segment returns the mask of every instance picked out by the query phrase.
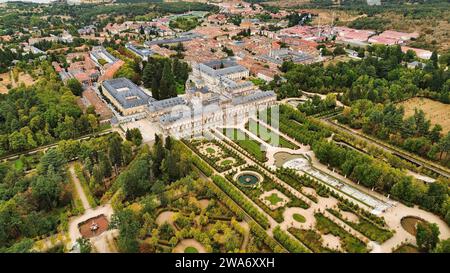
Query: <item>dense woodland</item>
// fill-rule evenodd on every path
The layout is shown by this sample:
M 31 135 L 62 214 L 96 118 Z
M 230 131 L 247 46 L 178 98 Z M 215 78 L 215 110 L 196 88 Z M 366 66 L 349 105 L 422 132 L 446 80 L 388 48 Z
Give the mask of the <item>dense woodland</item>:
M 64 207 L 70 205 L 71 199 L 70 187 L 66 181 L 66 175 L 64 167 L 66 160 L 59 152 L 54 149 L 46 153 L 41 159 L 33 175 L 25 175 L 24 171 L 19 171 L 12 167 L 6 164 L 0 164 L 0 252 L 21 252 L 23 247 L 26 249 L 32 246 L 32 238 L 43 235 L 48 235 L 54 233 L 60 227 L 67 224 L 67 214 L 64 213 Z
M 393 168 L 384 162 L 371 157 L 354 150 L 343 148 L 334 143 L 323 140 L 314 143 L 312 147 L 317 158 L 323 163 L 328 164 L 333 168 L 337 168 L 345 175 L 369 188 L 374 188 L 380 191 L 388 193 L 404 202 L 411 204 L 419 204 L 420 206 L 441 216 L 450 224 L 450 198 L 448 194 L 448 182 L 437 180 L 437 182 L 425 185 L 424 183 L 415 180 L 399 169 Z
M 399 46 L 391 46 L 377 45 L 368 48 L 368 56 L 361 60 L 352 60 L 348 62 L 342 62 L 325 67 L 321 64 L 307 65 L 296 65 L 285 61 L 281 68 L 287 81 L 276 89 L 279 97 L 296 97 L 303 91 L 322 93 L 337 92 L 342 93 L 339 99 L 349 106 L 354 100 L 367 99 L 377 103 L 395 102 L 419 95 L 423 95 L 450 104 L 450 72 L 446 70 L 448 59 L 443 57 L 439 62 L 436 52 L 423 68 L 410 69 L 406 67 L 406 63 L 415 60 L 415 53 L 409 50 L 406 54 L 402 53 Z
M 450 139 L 450 133 L 443 135 L 441 126 L 437 124 L 432 127 L 429 120 L 426 119 L 425 114 L 422 110 L 416 110 L 413 116 L 405 118 L 403 107 L 392 104 L 375 104 L 368 100 L 358 100 L 353 103 L 351 108 L 347 108 L 338 118 L 341 123 L 348 124 L 353 128 L 362 129 L 364 133 L 373 135 L 378 138 L 400 147 L 415 154 L 425 157 L 442 161 L 445 165 L 449 165 Z
M 305 102 L 298 105 L 298 110 L 308 115 L 312 115 L 332 110 L 336 108 L 336 95 L 330 93 L 322 100 L 318 95 L 314 95 L 311 99 Z
M 120 174 L 115 181 L 111 189 L 114 191 L 120 189 L 121 194 L 115 197 L 112 201 L 117 210 L 112 225 L 120 230 L 120 234 L 118 240 L 118 245 L 121 251 L 128 252 L 136 252 L 139 250 L 138 233 L 139 228 L 154 223 L 152 218 L 156 217 L 156 208 L 160 206 L 166 207 L 169 200 L 165 190 L 174 182 L 189 175 L 191 171 L 191 162 L 189 156 L 182 147 L 180 142 L 174 141 L 169 137 L 164 140 L 157 135 L 152 149 L 145 145 L 138 154 L 125 171 Z M 150 215 L 133 216 L 133 213 L 125 208 L 121 205 L 137 199 L 141 197 L 144 208 L 142 212 Z M 148 234 L 152 230 L 146 230 L 144 236 Z
M 43 62 L 39 68 L 42 72 L 37 83 L 29 87 L 21 86 L 17 88 L 10 90 L 8 94 L 0 95 L 0 154 L 4 154 L 26 150 L 35 148 L 42 145 L 51 143 L 61 139 L 69 139 L 78 137 L 82 135 L 94 132 L 98 129 L 98 122 L 95 112 L 88 112 L 84 114 L 76 103 L 76 98 L 69 87 L 64 86 L 49 63 Z
M 108 5 L 100 4 L 82 4 L 78 5 L 62 4 L 56 4 L 44 6 L 32 3 L 8 3 L 9 10 L 7 14 L 0 13 L 0 35 L 7 34 L 12 34 L 18 29 L 34 27 L 44 30 L 66 29 L 73 35 L 78 36 L 76 29 L 93 23 L 95 19 L 98 23 L 98 27 L 104 27 L 107 23 L 115 21 L 117 17 L 124 16 L 123 20 L 134 19 L 139 16 L 146 16 L 150 13 L 163 15 L 171 13 L 176 14 L 184 13 L 192 10 L 214 12 L 218 10 L 217 6 L 201 3 L 195 3 L 179 2 L 169 3 L 149 0 L 145 1 L 122 0 L 115 4 Z M 106 18 L 101 19 L 97 19 L 97 15 L 106 14 Z M 68 19 L 61 19 L 61 15 L 71 17 Z M 41 16 L 49 16 L 45 21 Z M 28 39 L 25 35 L 24 39 Z
M 198 26 L 201 22 L 195 17 L 179 17 L 175 19 L 170 21 L 169 26 L 172 28 L 181 29 L 179 30 L 187 31 L 191 30 Z
M 124 141 L 116 134 L 109 135 L 80 142 L 75 140 L 64 140 L 58 143 L 57 147 L 50 150 L 40 157 L 35 167 L 23 156 L 20 160 L 24 163 L 24 168 L 19 168 L 15 165 L 7 162 L 0 164 L 0 252 L 21 252 L 30 250 L 34 239 L 48 236 L 67 229 L 68 218 L 81 212 L 74 201 L 73 190 L 66 169 L 66 163 L 77 157 L 82 161 L 89 180 L 88 185 L 93 194 L 95 199 L 91 200 L 95 205 L 102 196 L 111 186 L 111 178 L 115 177 L 119 171 L 133 160 L 135 144 L 129 141 Z

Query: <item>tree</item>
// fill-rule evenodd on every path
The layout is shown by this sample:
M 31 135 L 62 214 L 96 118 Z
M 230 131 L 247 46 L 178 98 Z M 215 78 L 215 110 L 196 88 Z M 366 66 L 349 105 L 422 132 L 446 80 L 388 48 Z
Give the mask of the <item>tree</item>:
M 94 166 L 91 159 L 88 157 L 86 157 L 84 161 L 83 159 L 83 164 L 85 169 L 88 170 L 89 175 L 92 175 Z
M 103 172 L 104 177 L 111 177 L 112 173 L 112 167 L 110 159 L 102 152 L 100 153 L 99 154 L 99 163 L 101 170 L 102 174 Z
M 336 46 L 336 47 L 333 51 L 333 55 L 336 56 L 341 55 L 345 55 L 346 53 L 345 49 L 341 46 Z
M 109 147 L 108 151 L 109 153 L 109 157 L 113 166 L 116 171 L 118 167 L 122 166 L 122 149 L 121 140 L 119 136 L 115 135 L 109 139 Z
M 177 163 L 179 159 L 172 151 L 168 151 L 162 163 L 161 167 L 163 174 L 167 175 L 167 182 L 171 182 L 176 181 L 179 177 L 179 172 L 178 168 Z
M 123 164 L 126 166 L 127 165 L 131 162 L 133 155 L 132 147 L 132 143 L 129 141 L 124 141 L 122 147 Z
M 414 117 L 416 126 L 416 130 L 417 130 L 416 134 L 420 136 L 424 136 L 428 135 L 430 126 L 430 121 L 425 119 L 425 113 L 421 110 L 419 110 L 415 109 Z
M 165 62 L 164 65 L 159 88 L 160 92 L 160 99 L 165 99 L 170 98 L 178 96 L 177 95 L 174 76 L 173 75 L 170 62 Z
M 438 55 L 436 50 L 435 49 L 432 53 L 431 58 L 430 56 L 430 60 L 434 68 L 438 68 Z
M 440 153 L 440 159 L 442 159 L 444 153 L 445 154 L 449 155 L 448 154 L 450 150 L 450 132 L 448 132 L 446 136 L 442 138 L 441 139 L 438 144 L 439 149 Z
M 61 140 L 58 144 L 57 149 L 59 153 L 63 155 L 66 160 L 68 161 L 78 156 L 79 146 L 79 142 L 76 140 Z
M 131 129 L 127 129 L 126 134 L 126 138 L 128 141 L 132 141 L 136 146 L 140 146 L 142 143 L 142 135 L 139 129 L 137 128 L 133 128 Z
M 418 197 L 418 194 L 412 182 L 412 181 L 411 177 L 402 177 L 402 179 L 393 186 L 391 190 L 391 194 L 401 199 L 412 203 L 416 201 Z
M 56 207 L 58 204 L 59 199 L 62 189 L 60 183 L 61 178 L 56 174 L 52 168 L 50 168 L 47 176 L 38 175 L 34 180 L 31 185 L 32 189 L 32 194 L 33 198 L 38 205 L 39 208 L 42 209 L 49 210 Z
M 442 126 L 436 123 L 430 132 L 429 137 L 433 144 L 439 141 L 441 132 L 442 130 Z
M 445 182 L 443 182 L 439 180 L 435 181 L 437 182 L 431 183 L 429 184 L 428 189 L 426 193 L 422 198 L 422 205 L 427 208 L 435 212 L 439 212 L 441 209 L 444 203 L 448 198 L 448 193 L 447 195 L 448 187 Z
M 419 222 L 417 225 L 416 237 L 416 241 L 418 246 L 422 251 L 429 252 L 434 249 L 439 241 L 439 237 L 438 237 L 440 233 L 438 226 L 434 223 L 432 224 L 424 222 Z
M 66 86 L 67 84 L 67 86 L 75 96 L 81 96 L 81 95 L 83 91 L 83 87 L 81 83 L 75 78 L 70 78 L 72 79 L 67 80 Z
M 81 237 L 76 240 L 80 248 L 80 253 L 91 253 L 92 249 L 92 246 L 90 240 L 86 238 Z
M 132 164 L 126 172 L 122 173 L 120 178 L 123 184 L 123 189 L 125 194 L 128 199 L 132 199 L 143 195 L 149 191 L 151 187 L 149 171 L 151 166 L 149 161 L 145 158 L 140 158 L 135 161 Z
M 131 253 L 138 252 L 139 248 L 139 244 L 137 240 L 138 233 L 139 231 L 140 225 L 135 216 L 132 210 L 128 209 L 124 209 L 115 213 L 112 217 L 110 225 L 110 228 L 116 228 L 119 230 L 118 243 L 119 250 L 122 252 Z
M 97 163 L 93 168 L 92 176 L 94 180 L 95 183 L 102 183 L 103 180 L 105 176 L 103 172 L 103 170 Z
M 95 114 L 88 114 L 87 116 L 87 120 L 92 130 L 90 131 L 92 132 L 97 130 L 99 125 L 98 119 Z
M 165 139 L 165 146 L 164 146 L 166 150 L 171 150 L 172 148 L 172 138 L 169 136 L 168 135 Z
M 435 250 L 436 253 L 450 253 L 450 239 L 445 239 L 447 240 L 443 240 L 438 243 Z
M 404 58 L 406 62 L 411 62 L 415 59 L 416 55 L 416 53 L 412 50 L 407 50 L 406 54 L 405 54 Z
M 63 155 L 56 149 L 49 149 L 42 157 L 39 164 L 38 163 L 37 169 L 39 174 L 46 174 L 50 168 L 54 171 L 57 171 L 60 176 L 62 176 L 64 169 L 63 167 L 67 162 Z
M 16 151 L 25 150 L 27 147 L 27 142 L 26 135 L 25 137 L 22 133 L 15 131 L 9 137 L 9 144 L 10 148 L 12 151 Z
M 155 142 L 153 148 L 153 163 L 152 167 L 154 175 L 157 177 L 159 177 L 161 173 L 161 165 L 163 160 L 165 156 L 165 151 L 163 146 L 161 137 L 157 135 L 155 135 Z

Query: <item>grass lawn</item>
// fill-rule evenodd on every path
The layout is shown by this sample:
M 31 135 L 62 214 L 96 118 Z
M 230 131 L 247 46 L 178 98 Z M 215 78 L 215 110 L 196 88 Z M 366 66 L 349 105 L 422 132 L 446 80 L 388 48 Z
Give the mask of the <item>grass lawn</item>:
M 194 247 L 193 247 L 189 246 L 191 247 L 186 247 L 184 251 L 184 253 L 198 253 L 198 250 Z
M 206 147 L 206 152 L 210 154 L 216 153 L 214 152 L 216 151 L 212 148 L 208 147 L 207 149 Z
M 296 213 L 294 214 L 293 215 L 293 219 L 298 222 L 303 223 L 307 222 L 306 221 L 305 217 L 303 215 Z
M 222 166 L 227 166 L 233 163 L 233 161 L 229 159 L 228 159 L 226 160 L 225 160 L 222 162 L 221 163 Z
M 268 161 L 267 160 L 265 151 L 261 151 L 261 144 L 255 140 L 251 138 L 246 134 L 240 130 L 235 128 L 231 128 L 233 129 L 223 129 L 223 133 L 233 141 L 245 150 L 251 154 L 258 160 L 262 162 Z
M 24 164 L 22 160 L 21 159 L 17 159 L 14 163 L 14 165 L 15 169 L 19 171 L 23 170 L 24 166 Z
M 185 86 L 178 83 L 176 85 L 176 90 L 178 95 L 185 94 Z
M 299 147 L 270 129 L 263 125 L 258 122 L 259 123 L 256 123 L 256 132 L 252 132 L 255 130 L 253 127 L 251 131 L 248 123 L 245 128 L 255 134 L 264 141 L 270 145 L 272 141 L 275 142 L 277 138 L 278 140 L 277 146 L 284 148 L 294 149 L 298 149 Z
M 276 193 L 272 193 L 271 195 L 266 197 L 265 199 L 269 201 L 272 205 L 276 205 L 279 202 L 283 201 L 283 199 L 279 197 Z

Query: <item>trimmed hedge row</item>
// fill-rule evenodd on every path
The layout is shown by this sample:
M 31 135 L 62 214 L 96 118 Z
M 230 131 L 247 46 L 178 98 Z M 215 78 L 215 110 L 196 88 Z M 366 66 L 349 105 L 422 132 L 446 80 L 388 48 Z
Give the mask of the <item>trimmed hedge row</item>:
M 348 252 L 353 253 L 367 253 L 368 251 L 366 244 L 359 239 L 355 237 L 327 217 L 320 213 L 315 213 L 316 222 L 316 226 L 319 231 L 324 234 L 330 233 L 334 235 L 339 237 L 343 248 Z
M 263 214 L 249 201 L 246 198 L 237 188 L 224 178 L 215 174 L 212 178 L 213 182 L 221 189 L 231 197 L 231 199 L 237 203 L 264 228 L 266 229 L 270 227 L 269 219 Z
M 204 140 L 197 140 L 191 141 L 183 140 L 183 143 L 191 149 L 204 161 L 210 165 L 219 172 L 223 172 L 229 170 L 233 167 L 240 166 L 246 162 L 234 151 L 229 149 L 221 143 L 215 140 L 208 141 L 220 147 L 223 151 L 225 153 L 223 157 L 232 157 L 237 161 L 233 164 L 225 165 L 220 165 L 216 163 L 221 159 L 217 158 L 213 158 L 209 156 L 203 155 L 197 148 L 199 144 L 208 142 Z
M 278 253 L 284 253 L 288 252 L 280 245 L 280 243 L 273 238 L 269 236 L 265 230 L 255 222 L 250 220 L 249 224 L 251 232 L 257 237 L 261 238 L 263 241 L 273 252 Z
M 301 244 L 286 233 L 285 231 L 281 230 L 280 226 L 277 226 L 273 231 L 273 235 L 275 239 L 281 243 L 289 252 L 294 253 L 307 253 L 311 252 Z
M 247 221 L 250 227 L 250 231 L 257 237 L 261 239 L 273 252 L 278 253 L 285 253 L 287 252 L 276 240 L 269 236 L 265 230 L 258 223 L 252 219 L 248 219 Z M 244 210 L 240 207 L 228 196 L 222 191 L 218 189 L 220 188 L 215 184 L 208 184 L 212 185 L 211 189 L 223 203 L 226 206 L 241 219 L 247 218 Z
M 367 237 L 371 240 L 376 241 L 382 243 L 389 239 L 393 236 L 393 232 L 389 230 L 383 229 L 377 226 L 371 222 L 362 217 L 359 217 L 359 221 L 357 223 L 344 219 L 343 215 L 339 211 L 332 209 L 327 209 L 329 212 L 347 224 Z
M 213 173 L 213 169 L 199 157 L 196 155 L 191 155 L 192 161 L 195 166 L 203 172 L 206 176 L 211 177 Z
M 292 227 L 288 229 L 289 232 L 306 246 L 316 253 L 339 253 L 339 251 L 338 250 L 334 250 L 323 246 L 323 240 L 320 234 L 317 232 L 311 229 L 298 229 Z

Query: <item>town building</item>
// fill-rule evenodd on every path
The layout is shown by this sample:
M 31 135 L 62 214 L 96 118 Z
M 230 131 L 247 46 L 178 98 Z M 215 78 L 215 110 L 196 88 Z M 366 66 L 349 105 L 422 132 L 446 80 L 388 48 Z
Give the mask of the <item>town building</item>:
M 102 46 L 94 46 L 90 52 L 90 57 L 94 62 L 100 69 L 103 72 L 107 65 L 111 65 L 118 61 L 118 59 L 111 54 Z
M 144 61 L 148 61 L 148 57 L 154 54 L 155 53 L 151 50 L 150 49 L 136 46 L 130 43 L 126 44 L 125 47 L 131 51 L 133 53 L 138 56 Z
M 103 95 L 125 116 L 147 111 L 148 103 L 154 101 L 154 99 L 131 81 L 125 78 L 117 78 L 115 79 L 107 80 L 103 81 L 102 85 Z
M 282 49 L 275 50 L 271 50 L 268 55 L 262 55 L 258 57 L 258 59 L 264 62 L 274 63 L 275 64 L 280 65 L 284 62 L 286 61 L 290 61 L 296 63 L 311 63 L 315 61 L 315 58 L 307 53 L 294 51 L 286 48 L 280 48 Z

